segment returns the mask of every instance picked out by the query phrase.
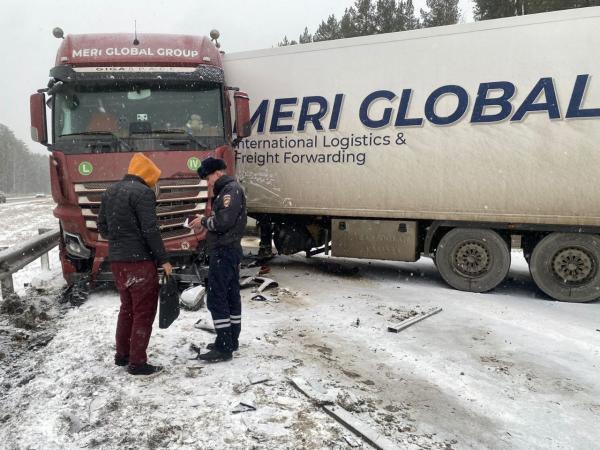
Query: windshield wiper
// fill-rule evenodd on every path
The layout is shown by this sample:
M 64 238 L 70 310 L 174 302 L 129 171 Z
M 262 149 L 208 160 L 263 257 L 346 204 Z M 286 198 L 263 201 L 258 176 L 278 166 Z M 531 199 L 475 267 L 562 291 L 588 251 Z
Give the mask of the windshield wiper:
M 129 144 L 123 139 L 119 137 L 113 133 L 108 131 L 85 131 L 83 132 L 64 134 L 59 135 L 59 138 L 65 137 L 80 136 L 109 136 L 124 146 L 126 150 L 131 151 Z
M 179 128 L 170 128 L 166 129 L 160 129 L 152 130 L 152 133 L 174 134 L 188 134 L 187 130 Z
M 168 129 L 164 129 L 152 130 L 152 133 L 161 134 L 175 134 L 179 135 L 183 134 L 186 138 L 195 143 L 202 149 L 209 149 L 209 146 L 204 143 L 200 141 L 194 136 L 189 133 L 184 129 L 172 128 Z

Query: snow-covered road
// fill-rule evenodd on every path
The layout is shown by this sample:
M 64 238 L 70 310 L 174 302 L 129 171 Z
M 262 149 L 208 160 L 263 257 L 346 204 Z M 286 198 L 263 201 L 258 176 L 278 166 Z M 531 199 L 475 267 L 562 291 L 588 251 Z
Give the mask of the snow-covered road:
M 598 448 L 600 415 L 600 303 L 565 304 L 548 300 L 532 284 L 523 258 L 515 252 L 509 278 L 496 291 L 486 294 L 464 293 L 447 288 L 428 259 L 415 264 L 374 261 L 332 260 L 327 258 L 277 257 L 271 264 L 271 277 L 279 281 L 278 302 L 254 302 L 249 291 L 243 291 L 244 317 L 241 349 L 230 363 L 207 365 L 191 360 L 190 343 L 205 345 L 213 336 L 192 326 L 200 318 L 208 319 L 207 311 L 184 312 L 169 330 L 155 330 L 150 346 L 150 360 L 166 366 L 166 372 L 150 379 L 135 379 L 111 364 L 118 297 L 112 291 L 96 292 L 83 307 L 69 311 L 59 322 L 56 337 L 42 350 L 30 353 L 31 377 L 27 380 L 2 378 L 0 385 L 11 384 L 0 399 L 0 447 L 20 449 L 121 448 L 349 448 L 344 436 L 351 434 L 290 386 L 289 377 L 302 377 L 333 395 L 338 403 L 403 448 L 488 448 L 497 449 L 568 448 L 579 449 Z M 396 334 L 387 331 L 388 322 L 440 305 L 444 311 Z M 252 403 L 258 410 L 237 414 L 230 413 L 239 402 Z M 249 380 L 267 375 L 272 381 L 249 386 Z M 0 219 L 0 229 L 5 230 L 7 224 Z

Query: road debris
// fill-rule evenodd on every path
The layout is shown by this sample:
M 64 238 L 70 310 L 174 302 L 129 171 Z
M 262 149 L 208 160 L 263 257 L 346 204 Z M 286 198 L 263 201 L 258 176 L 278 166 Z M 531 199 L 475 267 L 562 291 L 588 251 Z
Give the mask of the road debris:
M 255 385 L 268 383 L 269 385 L 272 380 L 272 377 L 262 374 L 257 374 L 248 376 L 248 383 L 243 383 L 235 384 L 233 387 L 233 391 L 237 394 L 242 394 L 247 392 L 251 387 Z
M 350 447 L 355 448 L 360 447 L 361 444 L 352 436 L 350 435 L 344 435 L 343 437 L 346 442 Z
M 265 442 L 269 440 L 269 436 L 267 434 L 263 433 L 259 433 L 253 432 L 255 433 L 251 433 L 250 436 L 259 443 L 261 443 Z
M 323 409 L 332 417 L 351 431 L 363 439 L 374 448 L 381 450 L 397 450 L 400 448 L 392 442 L 364 423 L 342 408 L 335 406 L 324 406 Z
M 194 324 L 194 328 L 202 330 L 212 334 L 216 334 L 216 331 L 215 331 L 213 326 L 206 323 L 205 324 L 205 319 L 201 318 Z
M 279 286 L 275 280 L 269 278 L 258 276 L 251 276 L 243 279 L 240 283 L 240 287 L 243 288 L 254 286 L 258 286 L 255 292 L 261 293 L 265 290 L 271 288 L 275 288 Z
M 185 377 L 188 378 L 197 378 L 201 373 L 204 367 L 199 365 L 197 366 L 190 366 L 186 367 Z M 193 358 L 194 360 L 198 358 Z
M 233 413 L 231 414 L 236 414 L 244 412 L 252 411 L 256 411 L 256 407 L 248 403 L 240 402 L 231 412 Z
M 248 377 L 249 379 L 250 385 L 255 385 L 265 383 L 271 381 L 271 377 L 268 376 L 263 374 L 259 374 L 257 375 L 253 375 Z
M 381 450 L 398 450 L 396 445 L 363 422 L 344 409 L 338 406 L 325 395 L 318 392 L 305 380 L 296 376 L 290 380 L 291 384 L 298 390 L 305 395 L 324 410 L 328 414 L 350 431 L 363 439 L 374 448 Z
M 202 350 L 199 346 L 193 343 L 191 343 L 189 349 L 189 350 L 195 354 L 196 355 L 192 358 L 188 358 L 191 360 L 195 360 L 199 358 L 198 357 Z
M 302 378 L 295 377 L 290 379 L 290 383 L 299 391 L 310 399 L 314 403 L 318 406 L 329 405 L 334 404 L 334 396 L 328 393 L 319 392 L 310 384 Z
M 202 308 L 205 304 L 205 300 L 206 290 L 204 286 L 198 285 L 199 286 L 194 286 L 184 290 L 180 295 L 180 303 L 184 309 L 192 311 L 197 311 Z
M 406 320 L 393 324 L 388 325 L 387 331 L 397 333 L 421 321 L 438 313 L 442 311 L 442 307 L 437 307 L 430 310 L 421 314 Z
M 279 301 L 278 299 L 267 295 L 259 294 L 257 293 L 251 297 L 251 300 L 256 301 L 263 302 L 267 302 L 278 303 Z

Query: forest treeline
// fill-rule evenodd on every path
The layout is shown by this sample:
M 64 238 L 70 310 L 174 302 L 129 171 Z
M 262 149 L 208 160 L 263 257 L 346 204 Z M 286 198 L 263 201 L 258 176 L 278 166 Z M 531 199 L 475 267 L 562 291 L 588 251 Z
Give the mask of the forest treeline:
M 286 36 L 277 44 L 281 46 L 292 45 L 384 33 L 455 24 L 461 21 L 463 14 L 459 7 L 459 0 L 427 0 L 425 9 L 415 10 L 413 0 L 355 0 L 353 5 L 345 9 L 344 14 L 338 19 L 332 14 L 321 22 L 313 34 L 307 26 L 297 39 L 290 39 Z M 554 11 L 559 10 L 595 6 L 600 6 L 600 0 L 473 0 L 473 16 L 476 21 Z
M 7 193 L 20 194 L 41 192 L 46 193 L 50 193 L 48 161 L 48 156 L 41 154 L 35 154 L 29 151 L 25 143 L 18 139 L 14 134 L 7 126 L 0 124 L 0 191 Z

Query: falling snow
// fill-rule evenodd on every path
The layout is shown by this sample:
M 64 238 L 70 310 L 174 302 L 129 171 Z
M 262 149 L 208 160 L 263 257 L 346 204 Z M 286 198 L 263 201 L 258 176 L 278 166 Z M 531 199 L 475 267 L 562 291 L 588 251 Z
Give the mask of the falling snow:
M 119 301 L 115 291 L 96 291 L 82 307 L 50 311 L 51 339 L 40 348 L 12 345 L 19 358 L 8 358 L 13 369 L 1 373 L 0 441 L 6 448 L 25 449 L 126 448 L 348 448 L 350 442 L 369 448 L 288 384 L 291 377 L 302 377 L 360 420 L 402 448 L 595 448 L 600 414 L 600 386 L 596 380 L 600 362 L 600 303 L 569 304 L 550 301 L 534 287 L 522 256 L 515 252 L 509 278 L 490 294 L 463 293 L 446 287 L 429 259 L 414 264 L 321 258 L 277 257 L 272 261 L 270 277 L 278 280 L 280 288 L 266 291 L 273 302 L 250 301 L 252 290 L 242 290 L 244 311 L 241 345 L 232 362 L 208 365 L 192 359 L 191 343 L 202 348 L 215 337 L 193 326 L 201 318 L 210 323 L 207 311 L 183 312 L 169 330 L 155 327 L 149 349 L 149 361 L 166 366 L 165 372 L 151 378 L 135 378 L 113 364 L 115 327 Z M 23 223 L 53 221 L 50 202 L 42 210 L 37 207 L 30 215 L 18 208 L 0 210 L 0 240 L 10 242 L 12 214 Z M 56 255 L 52 256 L 52 272 L 44 274 L 35 262 L 17 277 L 16 285 L 40 277 L 47 296 L 61 285 Z M 398 333 L 387 332 L 387 325 L 439 306 L 444 311 Z M 18 329 L 7 315 L 0 315 L 0 332 L 10 336 L 36 335 L 36 331 Z M 252 405 L 257 410 L 232 413 L 242 403 Z M 24 302 L 34 302 L 28 293 Z

